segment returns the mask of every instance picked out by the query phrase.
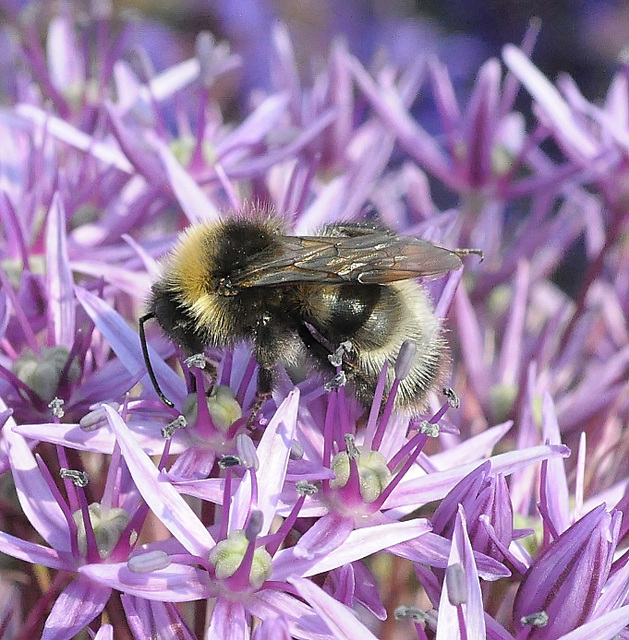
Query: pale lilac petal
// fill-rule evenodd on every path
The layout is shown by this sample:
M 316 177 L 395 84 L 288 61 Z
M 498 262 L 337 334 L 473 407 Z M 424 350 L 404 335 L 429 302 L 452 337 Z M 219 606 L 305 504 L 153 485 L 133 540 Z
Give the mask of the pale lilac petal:
M 597 640 L 613 640 L 618 637 L 619 632 L 623 630 L 629 623 L 629 605 L 619 608 L 589 622 L 570 632 L 559 637 L 558 640 L 591 640 L 595 638 Z
M 264 513 L 264 524 L 262 528 L 262 535 L 266 534 L 273 521 L 283 486 L 291 448 L 291 444 L 294 437 L 299 403 L 299 390 L 294 388 L 284 400 L 273 416 L 266 428 L 257 448 L 257 456 L 260 463 L 260 467 L 257 473 L 259 486 L 257 507 Z
M 70 553 L 66 553 L 18 538 L 4 532 L 0 532 L 0 552 L 29 563 L 36 564 L 48 567 L 52 569 L 71 571 L 75 570 L 75 563 L 73 558 Z
M 459 135 L 459 123 L 461 116 L 461 110 L 457 100 L 455 91 L 447 67 L 440 61 L 436 58 L 431 58 L 428 63 L 428 69 L 431 76 L 436 105 L 439 112 L 441 123 L 447 137 L 450 151 L 454 151 Z
M 498 363 L 499 377 L 502 384 L 517 385 L 519 373 L 521 369 L 521 359 L 524 355 L 522 351 L 524 329 L 528 303 L 528 296 L 530 284 L 530 272 L 528 262 L 520 261 L 517 267 L 512 295 L 512 302 L 502 342 L 503 345 Z M 553 442 L 554 445 L 560 442 Z
M 177 485 L 178 489 L 183 493 L 189 493 L 184 489 L 189 483 L 194 487 L 195 478 L 203 479 L 207 479 L 213 468 L 216 458 L 216 452 L 211 449 L 207 449 L 196 447 L 190 447 L 178 456 L 171 468 L 166 471 L 166 474 L 171 481 Z M 218 501 L 221 502 L 224 497 L 222 494 Z M 191 491 L 199 490 L 198 486 Z
M 138 335 L 118 313 L 102 299 L 83 289 L 76 287 L 76 296 L 87 313 L 104 336 L 120 360 L 131 374 L 142 378 L 144 387 L 152 391 L 153 387 L 147 373 Z M 161 387 L 166 396 L 172 399 L 182 398 L 185 394 L 185 386 L 183 380 L 177 376 L 171 368 L 166 364 L 149 345 L 149 352 L 152 365 Z
M 334 122 L 336 115 L 336 109 L 328 109 L 301 131 L 288 143 L 273 149 L 266 154 L 249 157 L 236 166 L 229 167 L 229 177 L 233 180 L 261 175 L 275 166 L 285 162 L 289 162 L 303 150 L 309 143 L 313 141 Z
M 69 351 L 75 339 L 74 282 L 68 259 L 67 247 L 66 214 L 61 197 L 57 191 L 53 196 L 47 218 L 46 241 L 46 274 L 49 293 L 49 311 L 54 331 L 55 344 L 65 346 Z
M 14 431 L 22 436 L 31 440 L 36 440 L 68 447 L 82 451 L 89 451 L 111 455 L 115 446 L 115 437 L 109 429 L 96 429 L 92 431 L 86 431 L 77 424 L 63 423 L 41 423 L 43 424 L 19 425 L 15 427 Z M 154 434 L 146 433 L 139 430 L 134 430 L 134 434 L 140 447 L 150 455 L 158 455 L 163 452 L 164 442 L 156 427 Z M 182 448 L 174 442 L 171 452 L 177 452 Z
M 465 138 L 466 140 L 467 180 L 470 185 L 482 185 L 491 177 L 492 169 L 492 159 L 491 155 L 494 149 L 494 141 L 501 76 L 500 64 L 498 60 L 491 58 L 481 66 L 467 109 Z
M 430 462 L 438 469 L 452 468 L 458 465 L 480 460 L 486 453 L 491 451 L 513 427 L 513 421 L 510 420 L 485 430 L 480 433 L 469 438 L 457 445 L 442 452 L 434 454 L 429 457 Z
M 465 573 L 466 589 L 466 602 L 461 605 L 463 612 L 463 619 L 466 636 L 470 638 L 484 638 L 486 634 L 482 595 L 473 551 L 468 535 L 463 508 L 459 505 L 455 523 L 450 554 L 447 566 L 460 565 Z M 446 586 L 446 581 L 444 580 L 439 607 L 438 622 L 436 640 L 448 640 L 462 636 L 461 621 L 458 614 L 457 607 L 450 602 Z
M 80 577 L 68 585 L 57 599 L 49 616 L 46 621 L 41 640 L 69 640 L 88 625 L 92 620 L 102 612 L 111 594 L 111 589 L 94 582 L 86 578 Z
M 97 261 L 88 261 L 72 260 L 70 263 L 73 271 L 93 276 L 95 278 L 103 278 L 105 282 L 111 284 L 119 290 L 127 293 L 137 299 L 144 299 L 149 290 L 153 280 L 148 274 Z
M 248 603 L 248 607 L 252 614 L 261 619 L 279 616 L 287 621 L 292 636 L 312 640 L 329 640 L 329 630 L 323 621 L 315 614 L 311 607 L 292 595 L 275 590 L 268 589 L 258 592 L 252 600 Z
M 154 145 L 166 172 L 167 177 L 182 210 L 191 224 L 209 220 L 217 220 L 221 216 L 218 208 L 203 191 L 187 171 L 183 168 L 167 145 L 160 140 L 156 139 Z
M 209 639 L 228 639 L 249 640 L 250 636 L 250 626 L 247 620 L 244 607 L 242 603 L 237 601 L 232 602 L 226 598 L 218 597 L 212 613 L 210 622 L 205 636 Z
M 174 604 L 148 600 L 122 593 L 121 599 L 125 612 L 126 619 L 136 638 L 153 637 L 162 640 L 196 640 L 196 636 L 191 633 L 181 613 Z
M 140 92 L 146 92 L 144 96 L 147 99 L 153 99 L 159 102 L 166 100 L 188 86 L 199 77 L 200 66 L 198 58 L 191 58 L 170 66 L 160 73 L 151 78 L 148 91 L 144 86 Z
M 207 598 L 211 596 L 208 573 L 194 567 L 174 563 L 164 569 L 147 574 L 141 573 L 135 573 L 129 570 L 126 562 L 107 564 L 93 564 L 80 567 L 79 573 L 89 579 L 125 593 L 143 598 L 168 602 L 187 602 Z
M 629 563 L 625 563 L 626 564 L 611 574 L 607 581 L 599 599 L 596 604 L 593 616 L 599 617 L 620 607 L 626 602 L 629 595 Z
M 251 148 L 265 138 L 277 125 L 280 119 L 284 115 L 289 100 L 287 95 L 282 93 L 272 95 L 263 100 L 249 116 L 232 132 L 216 145 L 216 153 L 221 163 L 232 165 L 251 154 Z
M 310 561 L 330 553 L 344 544 L 354 529 L 354 521 L 335 512 L 331 511 L 314 523 L 300 538 L 298 542 L 291 550 L 297 558 Z
M 268 616 L 257 625 L 253 636 L 253 640 L 291 640 L 291 636 L 288 623 L 284 616 Z
M 284 580 L 293 575 L 312 576 L 336 568 L 390 547 L 424 535 L 430 531 L 431 527 L 428 521 L 423 519 L 416 519 L 406 522 L 383 524 L 354 530 L 336 549 L 313 559 L 301 557 L 294 547 L 280 551 L 274 559 L 273 570 L 271 580 Z
M 100 368 L 86 376 L 86 383 L 74 389 L 70 399 L 70 404 L 86 407 L 103 402 L 105 400 L 114 400 L 119 399 L 141 380 L 144 373 L 143 371 L 133 373 L 124 366 L 123 362 L 117 359 L 113 359 L 104 363 Z
M 542 489 L 545 491 L 549 514 L 553 524 L 559 534 L 563 533 L 572 523 L 570 515 L 570 497 L 564 459 L 555 457 L 548 460 L 547 467 L 547 479 L 546 486 Z M 553 401 L 549 393 L 545 392 L 543 398 L 542 408 L 544 440 L 551 444 L 561 444 L 561 436 Z
M 507 44 L 503 49 L 503 58 L 506 65 L 528 90 L 541 107 L 555 128 L 555 132 L 568 149 L 573 149 L 587 158 L 593 158 L 596 154 L 596 147 L 590 137 L 585 134 L 583 129 L 575 120 L 571 109 L 554 86 L 532 63 L 525 53 L 513 45 Z
M 199 520 L 194 512 L 172 485 L 164 479 L 149 457 L 142 451 L 133 435 L 118 414 L 110 407 L 103 405 L 110 424 L 115 434 L 130 472 L 141 494 L 153 512 L 190 553 L 204 558 L 215 545 L 213 538 Z
M 116 147 L 106 142 L 96 140 L 60 118 L 53 116 L 32 105 L 23 103 L 16 106 L 15 111 L 24 118 L 46 129 L 47 133 L 60 140 L 80 150 L 90 154 L 97 159 L 126 173 L 133 174 L 133 168 L 123 153 Z
M 340 212 L 336 203 L 345 199 L 348 188 L 348 178 L 344 175 L 335 177 L 327 182 L 318 193 L 316 198 L 313 200 L 299 217 L 294 226 L 294 233 L 300 235 L 305 235 L 314 233 L 325 223 L 333 222 L 339 219 Z
M 60 15 L 53 17 L 48 28 L 47 47 L 47 55 L 50 78 L 54 87 L 62 92 L 75 93 L 82 89 L 85 81 L 84 67 L 77 40 L 73 21 L 67 9 Z
M 108 624 L 104 624 L 106 625 L 101 626 L 93 640 L 114 640 L 113 630 L 113 626 Z
M 436 176 L 441 178 L 447 183 L 451 183 L 453 178 L 447 157 L 437 145 L 434 140 L 409 114 L 399 95 L 393 89 L 378 87 L 356 58 L 350 57 L 348 63 L 353 74 L 360 88 L 382 120 L 395 134 L 400 144 L 419 165 L 427 169 Z
M 15 485 L 22 509 L 35 529 L 49 545 L 58 551 L 69 552 L 71 548 L 67 521 L 46 480 L 43 476 L 31 451 L 24 438 L 12 430 L 16 425 L 15 421 L 11 416 L 4 425 L 4 436 L 7 442 L 9 456 L 11 463 Z M 7 408 L 0 398 L 0 411 Z
M 105 103 L 105 109 L 108 115 L 113 134 L 125 156 L 131 164 L 131 172 L 137 172 L 144 180 L 140 183 L 146 189 L 146 182 L 152 185 L 160 185 L 164 183 L 165 175 L 161 164 L 154 154 L 147 149 L 146 139 L 137 135 L 135 128 L 130 128 L 125 122 L 123 117 L 115 106 L 109 103 Z
M 201 480 L 187 480 L 181 481 L 173 480 L 173 484 L 181 493 L 202 499 L 203 500 L 217 504 L 222 504 L 224 497 L 224 479 L 212 478 Z M 171 477 L 170 471 L 167 475 Z
M 419 468 L 412 469 L 408 472 L 407 477 L 392 493 L 385 503 L 383 508 L 395 508 L 394 513 L 396 517 L 419 506 L 436 500 L 440 500 L 464 477 L 476 468 L 481 462 L 473 462 L 461 466 L 412 478 L 411 475 L 419 473 Z M 555 456 L 567 457 L 571 451 L 564 445 L 542 445 L 521 450 L 508 452 L 491 457 L 491 473 L 500 473 L 504 475 L 509 475 L 520 469 Z
M 475 311 L 467 294 L 464 287 L 458 287 L 455 296 L 455 310 L 457 322 L 457 331 L 459 335 L 461 348 L 469 376 L 470 383 L 479 398 L 483 398 L 491 385 L 490 375 L 484 359 L 485 348 L 483 332 Z
M 307 579 L 299 578 L 292 578 L 288 580 L 294 585 L 298 592 L 313 608 L 326 623 L 336 639 L 343 640 L 350 638 L 361 638 L 361 640 L 377 640 L 376 636 L 371 633 L 368 628 L 361 623 L 350 609 L 329 595 L 319 587 Z
M 389 551 L 402 558 L 439 568 L 446 568 L 452 542 L 440 536 L 429 532 L 414 540 L 391 547 Z M 493 581 L 512 576 L 511 571 L 501 563 L 487 555 L 475 551 L 474 556 L 480 577 L 489 581 Z

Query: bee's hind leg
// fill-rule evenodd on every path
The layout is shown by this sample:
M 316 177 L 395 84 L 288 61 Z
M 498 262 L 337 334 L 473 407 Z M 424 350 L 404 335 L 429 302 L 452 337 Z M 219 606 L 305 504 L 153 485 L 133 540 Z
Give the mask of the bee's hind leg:
M 265 403 L 272 397 L 274 374 L 273 370 L 260 365 L 258 370 L 256 391 L 254 399 L 249 411 L 249 415 L 246 424 L 246 428 L 251 428 Z

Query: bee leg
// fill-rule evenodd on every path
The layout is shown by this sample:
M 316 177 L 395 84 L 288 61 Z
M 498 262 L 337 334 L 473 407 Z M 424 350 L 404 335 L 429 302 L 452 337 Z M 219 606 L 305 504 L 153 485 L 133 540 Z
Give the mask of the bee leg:
M 246 428 L 250 428 L 266 401 L 271 398 L 273 385 L 273 373 L 272 369 L 264 367 L 260 365 L 258 371 L 257 389 L 253 405 L 252 405 L 249 413 L 249 417 L 246 424 Z
M 306 325 L 302 323 L 297 323 L 297 331 L 301 340 L 306 347 L 310 355 L 327 368 L 328 368 L 334 373 L 335 369 L 330 362 L 329 358 L 331 351 L 325 347 L 322 343 L 317 340 L 309 330 Z
M 337 367 L 332 364 L 330 357 L 334 355 L 326 346 L 319 342 L 303 323 L 299 323 L 297 327 L 298 335 L 308 350 L 311 356 L 317 360 L 321 365 L 333 375 L 337 374 Z M 340 366 L 341 370 L 345 374 L 348 381 L 355 381 L 360 380 L 364 377 L 357 365 L 347 358 L 343 358 Z

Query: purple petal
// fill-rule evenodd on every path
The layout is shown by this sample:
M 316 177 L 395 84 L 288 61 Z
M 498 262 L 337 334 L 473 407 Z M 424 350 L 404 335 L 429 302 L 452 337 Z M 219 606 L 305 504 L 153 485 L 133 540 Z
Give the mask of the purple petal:
M 209 220 L 217 220 L 220 216 L 220 212 L 216 205 L 211 201 L 192 177 L 181 165 L 167 146 L 160 140 L 155 140 L 154 144 L 161 160 L 170 184 L 179 203 L 184 213 L 191 224 Z
M 115 438 L 109 429 L 97 429 L 90 431 L 82 429 L 78 424 L 56 423 L 44 423 L 40 424 L 20 425 L 15 427 L 14 431 L 22 436 L 31 440 L 37 440 L 67 447 L 82 451 L 88 451 L 110 455 L 113 451 L 115 446 Z M 156 426 L 154 435 L 140 431 L 133 431 L 139 446 L 150 455 L 158 455 L 162 453 L 164 445 L 163 440 L 159 434 L 159 430 Z M 170 452 L 175 452 L 180 448 L 175 445 Z
M 530 272 L 527 262 L 519 261 L 517 268 L 511 306 L 503 339 L 503 344 L 498 365 L 500 382 L 504 384 L 517 384 L 521 365 L 523 337 L 530 281 Z M 553 442 L 554 445 L 560 442 Z
M 354 524 L 351 519 L 331 511 L 315 522 L 301 537 L 293 549 L 296 558 L 310 561 L 328 554 L 344 544 L 354 529 Z
M 146 366 L 142 353 L 138 334 L 130 328 L 127 322 L 111 307 L 104 301 L 88 291 L 77 287 L 76 296 L 82 306 L 109 343 L 120 360 L 133 376 L 142 376 L 143 383 L 147 389 L 154 389 L 146 372 Z M 182 398 L 185 394 L 184 382 L 164 362 L 149 345 L 151 362 L 163 390 L 168 398 Z
M 317 556 L 313 559 L 304 559 L 303 555 L 300 557 L 295 547 L 280 551 L 274 559 L 272 580 L 283 580 L 292 575 L 312 576 L 333 569 L 409 540 L 418 538 L 430 531 L 430 524 L 425 519 L 417 519 L 406 522 L 380 524 L 355 530 L 345 539 L 341 545 L 321 556 Z
M 78 571 L 88 579 L 125 593 L 143 598 L 168 602 L 186 602 L 211 597 L 207 572 L 193 567 L 174 563 L 164 569 L 147 574 L 143 573 L 135 573 L 129 570 L 126 562 L 111 564 L 94 564 L 82 566 Z
M 34 543 L 24 540 L 0 531 L 0 552 L 25 561 L 34 564 L 42 565 L 50 568 L 71 571 L 75 571 L 75 565 L 74 560 L 69 553 L 65 553 Z
M 133 174 L 133 167 L 118 147 L 101 141 L 97 141 L 64 120 L 50 115 L 42 110 L 30 104 L 19 104 L 15 109 L 16 113 L 38 125 L 46 128 L 47 133 L 60 140 L 80 150 L 90 154 L 97 159 L 126 173 Z
M 462 507 L 459 506 L 454 529 L 450 554 L 448 561 L 448 567 L 460 565 L 465 575 L 465 589 L 466 595 L 462 621 L 458 614 L 458 607 L 450 602 L 447 591 L 447 583 L 444 581 L 439 607 L 438 623 L 436 636 L 437 640 L 446 640 L 462 636 L 461 621 L 464 623 L 466 636 L 470 638 L 484 638 L 486 634 L 482 596 L 479 579 L 473 552 L 467 531 L 465 517 Z
M 71 548 L 67 521 L 46 480 L 41 473 L 34 457 L 24 438 L 12 430 L 16 425 L 14 418 L 9 418 L 4 425 L 4 436 L 8 445 L 8 452 L 11 464 L 16 489 L 21 507 L 34 528 L 56 551 L 69 552 Z M 4 402 L 0 400 L 0 410 L 6 409 Z
M 260 143 L 278 125 L 280 118 L 284 115 L 288 102 L 288 96 L 284 94 L 274 94 L 263 100 L 249 116 L 231 133 L 226 136 L 216 147 L 216 153 L 221 163 L 226 164 L 226 156 L 229 156 L 227 163 L 231 166 L 250 155 L 252 147 Z
M 445 568 L 450 553 L 451 541 L 433 533 L 429 532 L 414 540 L 397 545 L 388 550 L 402 558 L 439 568 Z M 482 553 L 475 551 L 474 555 L 479 575 L 485 580 L 494 581 L 511 576 L 511 572 L 500 562 Z
M 146 298 L 146 292 L 150 289 L 153 279 L 147 274 L 98 261 L 81 261 L 71 260 L 71 266 L 73 271 L 93 276 L 95 278 L 102 278 L 117 289 L 126 293 L 138 299 Z
M 158 101 L 164 101 L 188 86 L 199 77 L 200 64 L 198 58 L 191 58 L 182 62 L 170 66 L 150 80 L 150 91 L 144 87 L 140 90 L 146 92 L 146 98 Z
M 114 640 L 113 630 L 113 626 L 108 624 L 104 624 L 106 625 L 101 626 L 93 640 Z
M 560 534 L 571 525 L 570 510 L 570 499 L 565 467 L 563 458 L 548 459 L 547 468 L 547 479 L 546 486 L 542 488 L 546 495 L 545 500 L 548 506 L 548 510 L 555 528 Z M 542 410 L 543 422 L 543 436 L 545 441 L 551 444 L 560 444 L 561 436 L 553 401 L 549 393 L 545 392 L 543 398 Z
M 213 468 L 216 458 L 216 452 L 210 449 L 193 446 L 184 451 L 175 461 L 172 466 L 166 473 L 171 482 L 176 483 L 179 490 L 183 493 L 188 493 L 183 487 L 190 485 L 193 493 L 189 493 L 189 495 L 194 495 L 194 491 L 198 491 L 199 487 L 195 487 L 195 479 L 207 479 Z M 224 497 L 222 493 L 217 502 L 221 502 Z
M 250 636 L 250 627 L 245 614 L 245 610 L 243 604 L 237 601 L 232 602 L 226 598 L 218 597 L 212 613 L 210 623 L 206 632 L 206 637 L 211 638 L 249 640 Z
M 60 196 L 57 191 L 53 196 L 47 219 L 46 242 L 46 275 L 49 294 L 50 313 L 54 331 L 54 338 L 55 344 L 71 348 L 75 338 L 74 287 L 73 276 L 68 260 L 67 247 L 66 216 L 64 207 Z
M 291 448 L 291 443 L 294 437 L 299 399 L 299 389 L 294 389 L 283 401 L 267 426 L 257 448 L 257 454 L 260 464 L 258 475 L 259 484 L 257 508 L 263 512 L 264 516 L 263 535 L 268 532 L 274 518 L 283 486 Z
M 74 22 L 67 7 L 62 14 L 53 18 L 48 28 L 47 49 L 47 55 L 50 77 L 53 85 L 62 92 L 75 93 L 83 87 L 85 81 L 84 64 L 77 40 Z
M 41 640 L 69 640 L 82 630 L 97 616 L 102 612 L 111 594 L 111 589 L 98 584 L 84 577 L 80 577 L 68 585 L 57 599 L 45 624 Z
M 393 513 L 397 516 L 403 514 L 407 509 L 412 510 L 419 506 L 436 500 L 440 500 L 465 476 L 475 469 L 481 463 L 473 462 L 443 471 L 431 473 L 417 478 L 404 480 L 392 493 L 385 503 L 383 508 L 390 508 L 397 507 Z M 513 451 L 491 457 L 491 473 L 500 473 L 504 475 L 509 475 L 520 469 L 555 456 L 567 457 L 571 451 L 564 445 L 542 445 L 517 451 Z M 407 478 L 414 471 L 410 470 Z
M 195 640 L 196 636 L 191 633 L 182 615 L 174 604 L 147 600 L 122 593 L 121 599 L 129 626 L 136 638 L 153 637 L 162 640 Z
M 314 640 L 327 640 L 329 636 L 329 630 L 322 620 L 314 614 L 312 608 L 292 595 L 275 590 L 267 589 L 257 593 L 255 598 L 248 603 L 248 608 L 251 613 L 262 620 L 278 616 L 284 618 L 288 623 L 292 636 L 299 638 L 306 638 Z
M 468 107 L 466 128 L 467 180 L 470 185 L 478 186 L 484 184 L 491 176 L 492 168 L 491 164 L 497 115 L 499 88 L 501 74 L 500 63 L 495 59 L 490 59 L 481 67 Z
M 371 633 L 368 628 L 359 622 L 352 610 L 339 602 L 309 580 L 301 578 L 292 578 L 288 580 L 294 585 L 298 592 L 313 608 L 326 623 L 336 638 L 361 638 L 361 640 L 377 640 L 376 636 Z
M 378 86 L 357 60 L 353 57 L 348 60 L 350 68 L 360 88 L 382 120 L 395 134 L 400 144 L 419 165 L 426 168 L 436 176 L 441 178 L 448 184 L 454 182 L 448 160 L 431 136 L 411 117 L 398 94 L 391 89 L 384 89 Z
M 510 420 L 485 430 L 474 436 L 470 437 L 456 446 L 439 453 L 430 456 L 430 462 L 438 469 L 450 468 L 463 464 L 479 460 L 489 451 L 491 451 L 513 426 L 513 422 Z
M 194 512 L 171 484 L 164 479 L 151 460 L 142 450 L 127 426 L 117 413 L 110 407 L 103 405 L 108 417 L 109 422 L 115 434 L 130 472 L 141 494 L 153 512 L 190 553 L 204 558 L 215 545 L 213 538 L 199 520 Z
M 626 605 L 584 624 L 577 629 L 561 636 L 558 640 L 591 640 L 594 638 L 597 640 L 613 640 L 622 636 L 617 635 L 621 631 L 629 624 L 629 605 Z
M 586 135 L 575 119 L 571 110 L 552 83 L 534 66 L 526 54 L 513 45 L 507 44 L 503 50 L 503 58 L 505 63 L 513 73 L 528 90 L 541 107 L 553 126 L 560 139 L 568 149 L 573 149 L 586 158 L 591 158 L 595 156 L 597 151 L 590 137 Z

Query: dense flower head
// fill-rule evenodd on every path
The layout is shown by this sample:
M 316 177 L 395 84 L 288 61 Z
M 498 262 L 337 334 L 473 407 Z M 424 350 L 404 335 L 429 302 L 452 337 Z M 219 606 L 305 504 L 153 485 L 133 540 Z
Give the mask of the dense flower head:
M 383 56 L 367 64 L 341 37 L 304 73 L 298 41 L 281 23 L 270 29 L 264 79 L 257 87 L 227 42 L 203 32 L 190 45 L 156 24 L 115 14 L 113 6 L 66 1 L 18 11 L 7 4 L 8 57 L 21 58 L 0 113 L 0 447 L 0 582 L 0 637 L 70 639 L 82 631 L 98 638 L 372 638 L 608 639 L 628 635 L 627 460 L 624 433 L 629 413 L 629 270 L 627 196 L 628 69 L 620 67 L 601 106 L 588 101 L 569 77 L 551 82 L 533 64 L 538 25 L 532 24 L 520 44 L 479 65 L 463 93 L 449 65 L 432 54 L 400 66 Z M 173 263 L 163 259 L 189 224 L 268 219 L 306 245 L 320 228 L 344 229 L 358 245 L 364 233 L 381 233 L 384 247 L 398 234 L 449 248 L 447 264 L 437 262 L 418 290 L 407 288 L 409 304 L 428 298 L 415 339 L 402 340 L 375 373 L 359 370 L 351 339 L 332 345 L 309 317 L 272 359 L 249 330 L 189 352 L 209 330 L 180 341 L 185 298 L 160 280 Z M 418 356 L 438 362 L 421 370 L 428 391 L 411 406 L 403 396 Z M 398 255 L 379 257 L 398 274 L 377 283 L 383 289 L 408 276 Z M 227 273 L 199 289 L 239 295 Z M 438 353 L 418 350 L 434 314 Z M 524 89 L 531 97 L 530 112 L 521 112 L 516 96 Z M 160 303 L 171 305 L 175 319 L 167 332 Z M 239 113 L 228 98 L 248 91 Z M 298 259 L 278 269 L 309 272 Z M 264 335 L 270 318 L 260 317 L 255 336 Z M 344 267 L 350 272 L 365 267 L 356 258 Z M 374 275 L 363 271 L 358 289 Z M 277 296 L 276 281 L 264 291 Z

